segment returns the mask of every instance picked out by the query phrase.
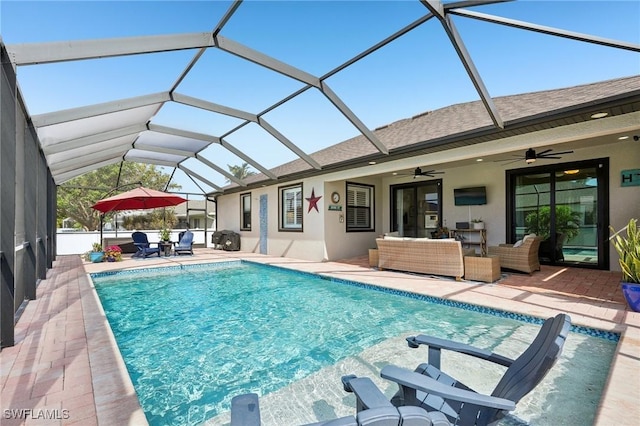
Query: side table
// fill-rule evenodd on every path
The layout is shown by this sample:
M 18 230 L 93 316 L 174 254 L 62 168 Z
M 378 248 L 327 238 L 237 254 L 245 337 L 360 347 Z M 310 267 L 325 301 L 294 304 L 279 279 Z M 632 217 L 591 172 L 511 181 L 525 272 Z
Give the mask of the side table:
M 159 242 L 159 247 L 162 252 L 163 252 L 165 257 L 169 257 L 171 255 L 173 244 L 173 242 L 169 241 L 161 241 L 163 242 Z
M 374 267 L 377 268 L 378 266 L 378 261 L 379 259 L 378 254 L 378 250 L 377 248 L 375 249 L 369 249 L 369 263 L 370 267 Z
M 465 256 L 464 261 L 465 273 L 464 278 L 468 280 L 491 282 L 497 281 L 500 277 L 500 260 L 499 256 L 493 255 L 481 257 L 471 256 Z

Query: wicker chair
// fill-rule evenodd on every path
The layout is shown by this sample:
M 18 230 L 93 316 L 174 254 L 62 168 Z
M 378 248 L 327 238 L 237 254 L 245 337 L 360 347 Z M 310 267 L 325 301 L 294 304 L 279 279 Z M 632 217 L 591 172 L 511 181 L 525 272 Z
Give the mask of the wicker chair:
M 487 249 L 490 255 L 496 255 L 500 257 L 500 264 L 501 268 L 515 270 L 528 273 L 530 274 L 535 271 L 540 270 L 540 265 L 538 257 L 538 252 L 541 240 L 538 236 L 524 239 L 522 245 L 516 247 L 512 244 L 501 244 L 498 246 L 491 246 Z

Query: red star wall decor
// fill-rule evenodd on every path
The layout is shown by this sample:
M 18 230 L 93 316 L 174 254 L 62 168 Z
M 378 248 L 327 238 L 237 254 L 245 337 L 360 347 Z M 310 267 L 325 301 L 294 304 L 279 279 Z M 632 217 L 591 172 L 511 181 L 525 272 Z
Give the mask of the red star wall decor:
M 314 188 L 312 188 L 311 196 L 309 198 L 305 198 L 309 203 L 308 213 L 310 212 L 313 207 L 318 213 L 319 211 L 317 204 L 318 202 L 322 197 L 323 196 L 315 196 Z

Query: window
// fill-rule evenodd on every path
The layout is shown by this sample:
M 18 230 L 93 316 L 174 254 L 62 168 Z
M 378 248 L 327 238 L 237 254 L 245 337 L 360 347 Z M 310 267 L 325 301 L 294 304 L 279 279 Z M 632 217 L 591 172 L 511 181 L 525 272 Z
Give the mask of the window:
M 303 219 L 302 184 L 296 184 L 296 185 L 280 188 L 280 206 L 281 210 L 280 223 L 280 230 L 291 231 L 302 231 Z
M 373 208 L 373 194 L 374 187 L 368 185 L 347 183 L 347 209 L 346 213 L 347 231 L 374 231 Z
M 240 194 L 241 210 L 241 220 L 240 229 L 246 231 L 251 231 L 251 193 Z

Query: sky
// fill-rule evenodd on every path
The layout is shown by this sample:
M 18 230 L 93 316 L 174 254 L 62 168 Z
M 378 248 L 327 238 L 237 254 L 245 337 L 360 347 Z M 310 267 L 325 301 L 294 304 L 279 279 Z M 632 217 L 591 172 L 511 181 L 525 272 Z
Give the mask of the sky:
M 219 34 L 319 77 L 429 12 L 419 1 L 252 1 L 245 1 Z M 326 79 L 327 83 L 370 130 L 430 110 L 480 99 L 438 21 L 433 19 L 372 54 Z M 492 97 L 557 88 L 640 74 L 640 54 L 633 52 L 574 41 L 460 17 L 452 17 L 470 55 Z M 212 31 L 231 3 L 227 1 L 66 1 L 1 1 L 0 6 L 0 31 L 4 44 L 93 39 Z M 32 115 L 166 91 L 171 87 L 193 57 L 193 50 L 22 67 L 18 68 L 18 80 L 29 111 Z M 217 49 L 209 49 L 175 91 L 256 114 L 302 87 L 301 83 Z M 526 0 L 477 7 L 470 10 L 640 45 L 640 1 L 542 1 Z M 358 135 L 357 129 L 317 90 L 310 90 L 264 115 L 265 119 L 308 154 Z M 153 118 L 152 123 L 222 136 L 243 121 L 173 103 L 165 105 Z M 224 138 L 269 169 L 298 157 L 253 123 Z M 210 146 L 201 154 L 223 168 L 243 161 L 219 146 Z M 207 171 L 194 158 L 184 164 L 223 187 L 225 176 Z M 174 178 L 188 193 L 211 189 L 200 181 L 200 189 L 179 170 Z M 143 140 L 163 144 L 156 137 Z

